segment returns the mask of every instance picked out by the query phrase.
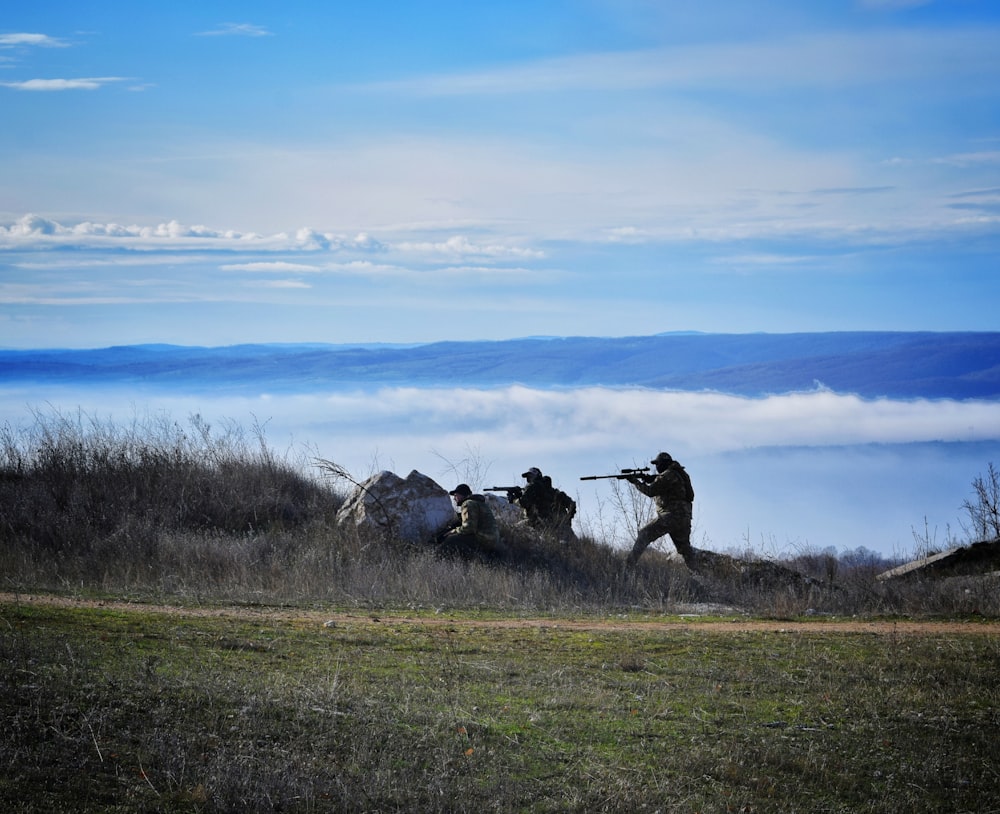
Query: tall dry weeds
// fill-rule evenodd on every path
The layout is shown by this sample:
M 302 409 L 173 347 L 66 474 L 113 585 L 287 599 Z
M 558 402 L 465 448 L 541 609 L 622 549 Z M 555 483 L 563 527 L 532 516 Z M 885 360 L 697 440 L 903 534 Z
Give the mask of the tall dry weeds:
M 323 603 L 364 606 L 478 607 L 523 612 L 610 612 L 624 609 L 663 612 L 700 604 L 780 616 L 804 614 L 973 613 L 996 616 L 1000 602 L 995 584 L 973 578 L 934 585 L 877 583 L 874 576 L 887 565 L 868 553 L 801 552 L 783 565 L 806 578 L 799 584 L 766 584 L 757 576 L 767 570 L 751 567 L 722 576 L 696 573 L 652 546 L 634 569 L 625 566 L 621 541 L 630 539 L 646 505 L 620 501 L 602 508 L 597 521 L 583 519 L 579 541 L 569 544 L 514 524 L 501 530 L 515 556 L 503 565 L 440 558 L 432 548 L 408 546 L 385 535 L 370 536 L 335 521 L 345 497 L 314 463 L 275 454 L 258 426 L 247 432 L 232 423 L 214 429 L 196 415 L 185 425 L 158 416 L 120 426 L 81 414 L 36 413 L 30 427 L 0 429 L 0 568 L 7 590 L 50 590 L 110 593 L 214 602 Z M 752 566 L 752 552 L 742 556 Z

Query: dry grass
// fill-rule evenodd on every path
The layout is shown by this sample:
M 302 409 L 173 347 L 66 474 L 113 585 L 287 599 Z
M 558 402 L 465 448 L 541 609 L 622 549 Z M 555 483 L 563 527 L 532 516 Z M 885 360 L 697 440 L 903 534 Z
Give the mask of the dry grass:
M 805 579 L 788 581 L 765 579 L 769 565 L 748 555 L 741 570 L 693 572 L 651 548 L 634 570 L 626 568 L 620 551 L 604 540 L 585 535 L 572 546 L 513 526 L 503 532 L 516 557 L 505 565 L 440 559 L 430 547 L 410 546 L 386 537 L 366 537 L 334 521 L 344 497 L 305 462 L 278 456 L 267 447 L 259 427 L 248 433 L 230 424 L 215 431 L 195 416 L 186 427 L 162 418 L 124 427 L 102 424 L 84 416 L 49 415 L 17 434 L 9 426 L 0 431 L 0 568 L 7 590 L 27 589 L 196 601 L 256 602 L 269 604 L 322 602 L 351 606 L 485 607 L 511 611 L 608 611 L 638 608 L 661 612 L 697 602 L 731 605 L 753 613 L 784 617 L 806 613 L 867 614 L 998 614 L 1000 603 L 994 584 L 975 578 L 934 583 L 880 584 L 873 578 L 885 563 L 806 552 L 782 565 Z M 639 507 L 622 502 L 621 512 L 634 513 Z

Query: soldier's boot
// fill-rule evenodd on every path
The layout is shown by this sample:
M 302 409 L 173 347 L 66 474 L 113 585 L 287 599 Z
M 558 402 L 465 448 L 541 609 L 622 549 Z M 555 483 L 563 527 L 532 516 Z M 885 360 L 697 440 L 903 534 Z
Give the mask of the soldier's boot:
M 647 542 L 641 540 L 636 542 L 627 558 L 627 564 L 630 566 L 635 566 L 648 544 Z
M 693 567 L 695 560 L 695 552 L 689 541 L 682 541 L 680 542 L 675 542 L 675 548 L 688 566 Z

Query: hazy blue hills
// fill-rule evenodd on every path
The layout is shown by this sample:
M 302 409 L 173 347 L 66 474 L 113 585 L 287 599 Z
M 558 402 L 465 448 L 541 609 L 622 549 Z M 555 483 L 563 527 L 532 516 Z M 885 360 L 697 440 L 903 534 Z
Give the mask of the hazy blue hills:
M 687 391 L 709 390 L 751 396 L 826 388 L 867 397 L 981 399 L 1000 399 L 1000 333 L 862 332 L 784 334 L 675 334 L 614 338 L 570 337 L 393 345 L 271 344 L 213 347 L 141 345 L 82 350 L 0 350 L 0 384 L 118 385 L 237 392 L 303 392 L 390 385 L 495 387 L 517 383 L 533 387 L 630 386 Z

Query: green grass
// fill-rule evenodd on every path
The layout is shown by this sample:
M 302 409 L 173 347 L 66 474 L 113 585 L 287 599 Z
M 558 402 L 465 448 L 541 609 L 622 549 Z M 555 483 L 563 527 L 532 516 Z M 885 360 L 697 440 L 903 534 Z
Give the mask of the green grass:
M 519 627 L 497 627 L 487 615 L 377 620 L 356 612 L 324 627 L 321 617 L 262 611 L 209 615 L 178 611 L 61 608 L 12 603 L 0 606 L 0 707 L 0 808 L 6 811 L 250 812 L 263 811 L 793 812 L 1000 811 L 1000 635 L 993 624 L 976 634 L 877 635 L 834 632 L 718 632 L 719 624 L 668 628 L 575 629 L 555 619 Z
M 441 558 L 430 546 L 412 546 L 335 519 L 345 496 L 302 465 L 268 450 L 258 428 L 212 430 L 195 416 L 187 429 L 167 419 L 119 427 L 79 416 L 39 414 L 28 429 L 0 428 L 0 571 L 9 599 L 0 601 L 0 812 L 964 812 L 1000 812 L 1000 593 L 993 577 L 878 582 L 879 561 L 803 551 L 782 574 L 748 556 L 745 569 L 690 570 L 651 549 L 633 569 L 606 540 L 584 534 L 572 545 L 516 527 L 504 527 L 505 539 L 524 555 L 503 565 Z M 835 627 L 751 633 L 717 619 L 649 626 L 687 608 L 767 618 L 964 618 L 985 620 L 976 634 L 855 634 Z M 175 605 L 171 612 L 148 605 L 34 605 L 16 599 L 32 592 Z M 628 530 L 634 518 L 626 512 L 605 520 Z

